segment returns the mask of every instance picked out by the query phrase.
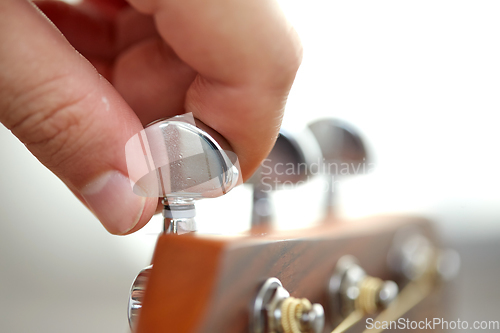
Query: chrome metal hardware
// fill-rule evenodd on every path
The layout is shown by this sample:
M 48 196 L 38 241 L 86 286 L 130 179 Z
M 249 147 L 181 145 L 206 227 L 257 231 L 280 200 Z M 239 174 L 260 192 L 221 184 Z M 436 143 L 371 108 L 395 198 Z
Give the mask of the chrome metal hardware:
M 383 281 L 379 279 L 368 276 L 364 270 L 359 265 L 357 260 L 352 256 L 345 256 L 339 259 L 335 272 L 330 281 L 329 286 L 329 290 L 332 321 L 335 326 L 336 325 L 354 311 L 361 311 L 368 314 L 384 309 L 391 302 L 397 297 L 399 289 L 396 283 L 392 281 Z
M 310 130 L 306 128 L 302 131 L 297 133 L 293 133 L 282 129 L 272 150 L 266 159 L 262 162 L 261 166 L 247 182 L 253 186 L 252 226 L 267 225 L 271 223 L 273 216 L 273 206 L 271 200 L 270 193 L 274 191 L 290 185 L 294 185 L 306 182 L 313 174 L 311 166 L 322 160 L 320 148 Z M 293 169 L 295 172 L 287 172 L 287 169 Z
M 282 320 L 283 317 L 282 308 L 284 301 L 290 298 L 289 292 L 285 289 L 277 278 L 269 278 L 261 288 L 258 293 L 252 309 L 250 333 L 285 333 Z M 301 332 L 314 333 L 322 333 L 324 326 L 325 316 L 323 307 L 319 304 L 312 304 L 311 309 L 303 314 L 298 324 Z
M 236 155 L 232 151 L 224 150 L 218 142 L 206 131 L 197 126 L 195 119 L 189 114 L 166 119 L 159 120 L 150 124 L 142 131 L 134 136 L 127 142 L 126 149 L 127 165 L 134 192 L 142 196 L 163 198 L 166 227 L 166 231 L 173 232 L 181 230 L 188 232 L 197 229 L 193 220 L 195 214 L 194 203 L 198 199 L 219 197 L 225 194 L 241 182 L 240 178 L 241 173 Z M 184 228 L 178 228 L 177 224 L 182 224 Z
M 150 124 L 142 131 L 129 140 L 126 147 L 127 163 L 130 178 L 135 180 L 133 187 L 135 193 L 142 196 L 163 198 L 164 233 L 181 234 L 196 231 L 196 224 L 194 218 L 196 214 L 195 201 L 200 199 L 218 197 L 225 194 L 241 182 L 238 162 L 235 154 L 222 148 L 216 140 L 204 130 L 196 126 L 194 118 L 190 114 L 157 121 Z M 139 273 L 132 286 L 129 299 L 128 310 L 129 323 L 133 330 L 142 307 L 142 299 L 152 267 L 152 265 Z
M 443 281 L 447 281 L 451 280 L 458 275 L 461 263 L 460 256 L 454 249 L 439 249 L 426 237 L 420 228 L 414 227 L 405 227 L 397 232 L 394 238 L 393 243 L 388 255 L 388 263 L 392 270 L 403 278 L 403 283 L 410 281 L 416 281 L 426 273 L 435 273 L 438 278 Z
M 353 175 L 367 172 L 368 156 L 366 147 L 359 133 L 347 123 L 334 119 L 321 119 L 310 124 L 309 128 L 315 137 L 321 149 L 323 157 L 322 165 L 320 167 L 322 172 L 327 178 L 329 190 L 326 193 L 324 208 L 327 216 L 334 214 L 335 198 L 336 186 L 338 178 L 348 175 Z
M 152 266 L 148 266 L 139 273 L 133 283 L 131 288 L 128 305 L 128 318 L 129 324 L 132 330 L 134 330 L 137 320 L 139 314 L 142 307 L 142 303 L 145 289 L 151 272 Z

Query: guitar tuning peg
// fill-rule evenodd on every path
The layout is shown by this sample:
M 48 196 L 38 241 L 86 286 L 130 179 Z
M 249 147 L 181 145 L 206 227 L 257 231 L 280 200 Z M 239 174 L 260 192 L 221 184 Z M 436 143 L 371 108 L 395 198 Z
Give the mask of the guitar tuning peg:
M 251 320 L 251 327 L 250 332 L 255 333 L 277 332 L 286 333 L 304 332 L 313 333 L 322 333 L 325 322 L 325 316 L 323 307 L 319 304 L 312 304 L 306 299 L 298 299 L 290 296 L 289 292 L 283 287 L 281 281 L 276 278 L 268 278 L 259 291 L 255 300 Z
M 388 254 L 388 264 L 394 271 L 400 275 L 402 288 L 398 294 L 397 298 L 390 302 L 386 309 L 373 319 L 376 322 L 383 322 L 387 323 L 396 321 L 431 294 L 440 283 L 445 282 L 455 277 L 458 273 L 460 266 L 460 256 L 456 251 L 448 249 L 444 250 L 435 247 L 431 240 L 426 236 L 420 226 L 413 225 L 401 228 L 394 236 L 393 243 Z
M 134 180 L 132 184 L 135 193 L 142 196 L 162 198 L 164 208 L 165 232 L 180 233 L 196 231 L 196 225 L 194 221 L 195 211 L 194 201 L 204 198 L 212 198 L 224 195 L 240 182 L 240 171 L 236 155 L 228 150 L 224 150 L 221 146 L 208 131 L 209 127 L 199 128 L 204 124 L 196 123 L 192 115 L 188 114 L 153 122 L 127 142 L 126 149 L 127 164 L 130 178 Z M 220 137 L 219 142 L 225 141 Z
M 366 172 L 366 165 L 368 161 L 367 149 L 359 133 L 353 127 L 346 123 L 335 119 L 322 119 L 309 124 L 309 128 L 315 137 L 320 147 L 323 157 L 323 162 L 320 170 L 327 176 L 328 184 L 328 188 L 327 195 L 325 199 L 325 210 L 327 216 L 332 216 L 334 213 L 335 188 L 336 184 L 335 178 Z
M 196 231 L 195 214 L 195 201 L 204 198 L 212 198 L 222 196 L 240 183 L 240 171 L 236 155 L 231 151 L 223 149 L 219 143 L 208 132 L 208 128 L 202 129 L 196 125 L 193 117 L 189 115 L 183 115 L 168 119 L 159 120 L 150 124 L 142 131 L 134 136 L 127 142 L 126 149 L 127 166 L 129 171 L 129 178 L 133 180 L 131 185 L 135 193 L 142 196 L 162 198 L 164 222 L 164 229 L 166 233 L 180 234 Z M 128 311 L 129 325 L 133 329 L 142 308 L 142 297 L 153 266 L 149 266 L 140 272 L 134 282 L 130 292 Z
M 247 182 L 247 184 L 251 184 L 253 188 L 252 227 L 259 226 L 270 226 L 273 216 L 273 207 L 270 194 L 274 191 L 288 186 L 301 184 L 307 182 L 313 173 L 311 167 L 321 159 L 321 151 L 312 133 L 307 128 L 300 132 L 292 132 L 282 129 L 280 132 L 273 148 L 259 168 Z

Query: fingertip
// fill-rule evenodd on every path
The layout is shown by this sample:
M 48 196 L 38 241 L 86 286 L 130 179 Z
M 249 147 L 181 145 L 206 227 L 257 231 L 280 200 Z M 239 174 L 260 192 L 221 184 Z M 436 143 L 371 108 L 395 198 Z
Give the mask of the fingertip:
M 90 209 L 110 233 L 117 235 L 124 235 L 135 231 L 143 227 L 149 220 L 152 216 L 156 208 L 156 204 L 153 199 L 140 196 L 134 193 L 130 184 L 130 180 L 118 171 L 115 170 L 104 173 L 84 186 L 80 193 Z
M 142 213 L 137 222 L 131 229 L 123 233 L 116 235 L 128 235 L 134 233 L 139 230 L 143 228 L 151 219 L 154 215 L 162 211 L 158 209 L 158 198 L 145 197 L 145 204 L 143 208 Z

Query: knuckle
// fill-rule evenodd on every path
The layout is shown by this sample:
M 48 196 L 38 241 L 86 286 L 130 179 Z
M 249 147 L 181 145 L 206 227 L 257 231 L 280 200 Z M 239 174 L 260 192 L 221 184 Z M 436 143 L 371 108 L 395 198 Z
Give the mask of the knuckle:
M 6 125 L 45 165 L 56 165 L 70 157 L 73 151 L 77 149 L 80 136 L 74 133 L 82 133 L 87 125 L 86 117 L 89 106 L 89 101 L 92 91 L 76 91 L 70 81 L 71 79 L 65 76 L 61 76 L 52 79 L 41 84 L 18 96 L 10 106 L 9 114 L 12 115 Z

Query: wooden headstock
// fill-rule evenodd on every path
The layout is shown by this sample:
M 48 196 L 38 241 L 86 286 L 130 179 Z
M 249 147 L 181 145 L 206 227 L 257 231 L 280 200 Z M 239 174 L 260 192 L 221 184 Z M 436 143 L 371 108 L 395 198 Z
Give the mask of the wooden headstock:
M 280 280 L 293 297 L 304 297 L 325 307 L 326 318 L 325 333 L 333 329 L 332 323 L 338 321 L 330 306 L 331 298 L 327 287 L 340 257 L 350 254 L 356 257 L 363 268 L 369 275 L 401 282 L 403 277 L 388 266 L 388 256 L 394 243 L 394 238 L 400 229 L 412 226 L 436 245 L 436 240 L 428 221 L 419 218 L 398 216 L 381 216 L 358 221 L 327 223 L 310 229 L 293 231 L 269 231 L 263 230 L 237 236 L 206 236 L 194 234 L 179 235 L 163 234 L 159 238 L 153 260 L 153 268 L 148 279 L 136 328 L 137 333 L 173 332 L 242 333 L 250 332 L 253 302 L 260 288 L 266 279 L 274 276 Z M 437 287 L 433 294 L 407 314 L 413 318 L 420 317 L 433 313 L 431 317 L 442 316 L 442 298 Z M 360 323 L 352 331 L 362 331 L 365 325 Z

